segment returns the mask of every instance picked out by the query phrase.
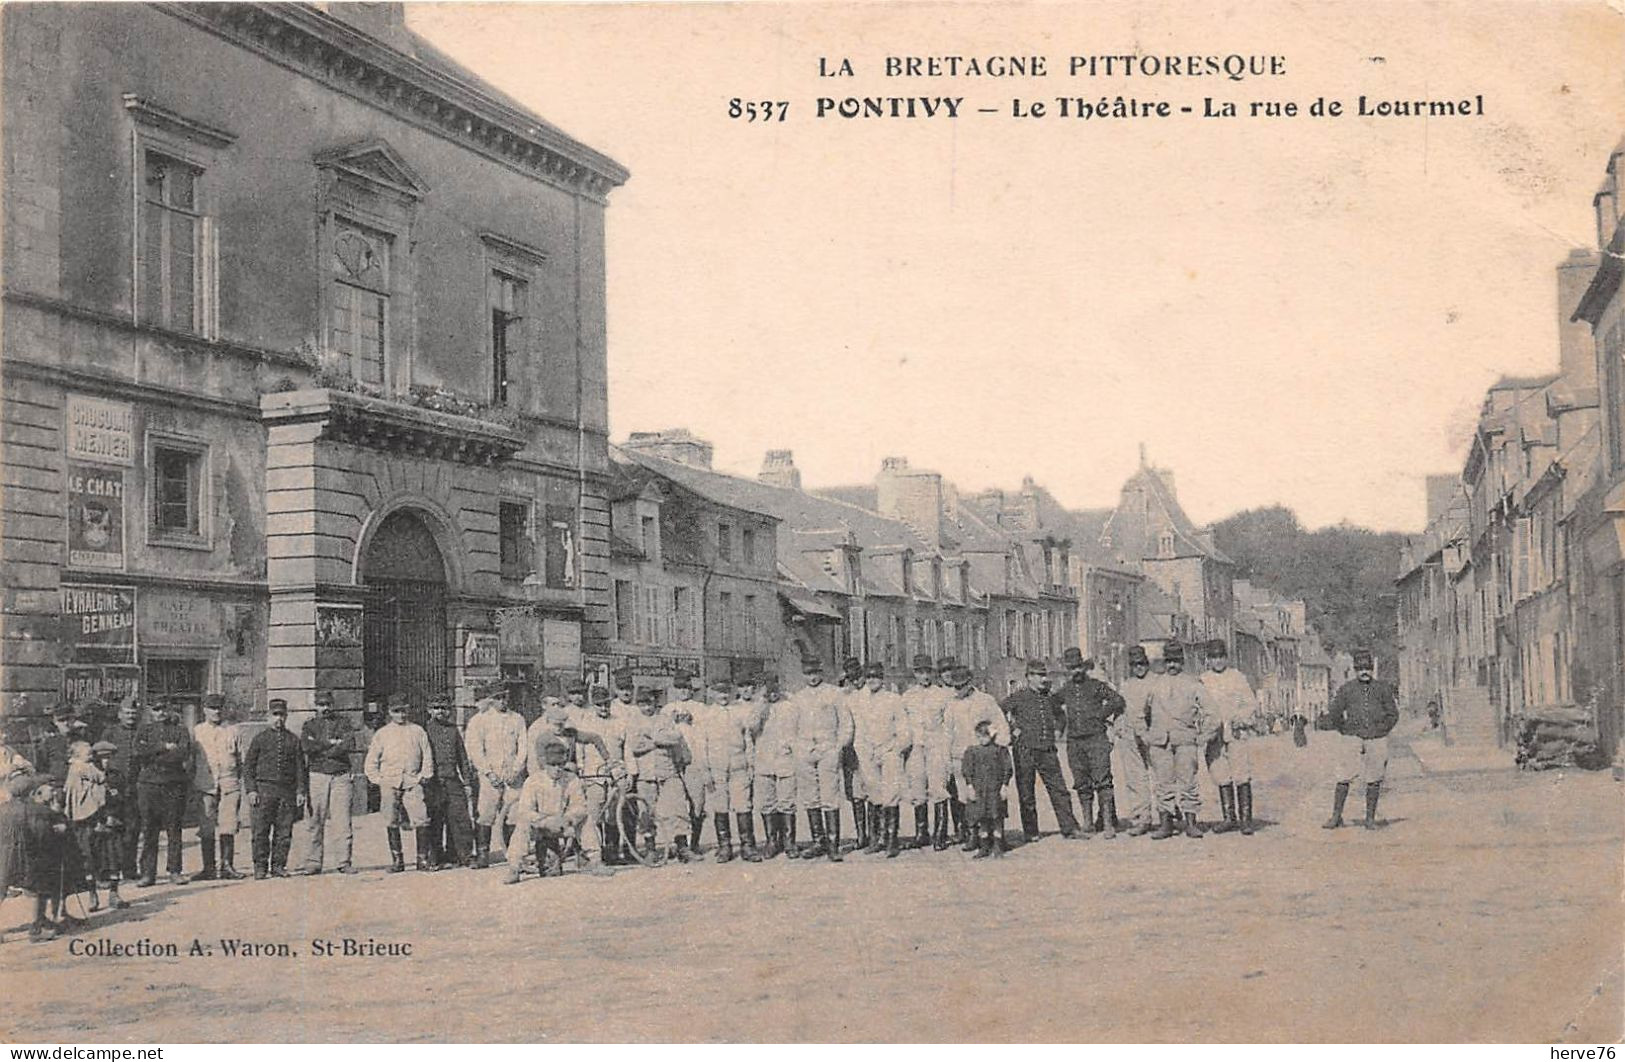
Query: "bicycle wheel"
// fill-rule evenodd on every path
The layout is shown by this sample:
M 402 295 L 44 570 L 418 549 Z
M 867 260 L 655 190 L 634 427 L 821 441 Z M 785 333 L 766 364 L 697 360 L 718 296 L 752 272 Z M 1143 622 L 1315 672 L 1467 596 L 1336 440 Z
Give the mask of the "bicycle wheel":
M 622 857 L 645 866 L 655 866 L 663 861 L 659 852 L 651 855 L 643 851 L 637 843 L 640 832 L 652 821 L 652 808 L 647 801 L 634 793 L 620 793 L 613 801 L 611 814 L 619 829 Z

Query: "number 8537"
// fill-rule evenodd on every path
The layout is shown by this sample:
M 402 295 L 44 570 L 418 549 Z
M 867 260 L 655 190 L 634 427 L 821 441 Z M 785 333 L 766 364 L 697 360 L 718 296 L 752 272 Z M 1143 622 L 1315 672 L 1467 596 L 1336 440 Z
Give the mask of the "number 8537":
M 728 115 L 730 119 L 742 119 L 748 122 L 767 122 L 772 121 L 785 122 L 790 102 L 786 100 L 746 100 L 736 97 L 729 100 Z

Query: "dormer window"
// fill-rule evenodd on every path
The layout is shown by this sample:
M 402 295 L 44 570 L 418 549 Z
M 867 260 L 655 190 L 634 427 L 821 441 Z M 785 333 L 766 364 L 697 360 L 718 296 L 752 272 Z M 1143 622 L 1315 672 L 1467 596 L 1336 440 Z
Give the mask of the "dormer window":
M 1158 558 L 1170 558 L 1174 556 L 1175 542 L 1174 532 L 1170 529 L 1165 529 L 1159 534 L 1158 543 Z

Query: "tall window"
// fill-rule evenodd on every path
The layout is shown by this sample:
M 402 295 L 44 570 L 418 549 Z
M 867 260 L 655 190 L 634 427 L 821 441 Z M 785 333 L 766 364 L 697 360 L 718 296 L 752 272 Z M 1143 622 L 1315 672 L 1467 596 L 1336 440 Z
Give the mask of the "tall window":
M 691 591 L 685 587 L 674 587 L 672 593 L 673 632 L 672 641 L 675 646 L 693 649 L 692 630 L 690 618 L 691 607 Z
M 140 242 L 141 319 L 146 323 L 188 332 L 203 333 L 202 293 L 203 287 L 203 246 L 205 221 L 200 202 L 202 169 L 149 150 L 144 157 Z
M 749 652 L 758 652 L 758 635 L 757 596 L 748 594 L 743 596 L 743 610 L 744 648 Z
M 756 552 L 756 538 L 754 529 L 746 528 L 742 530 L 742 555 L 744 563 L 748 566 L 753 566 L 757 563 Z
M 490 284 L 491 307 L 492 401 L 500 405 L 508 401 L 510 374 L 510 355 L 518 355 L 523 349 L 521 328 L 525 313 L 526 281 L 499 270 L 492 273 Z
M 660 587 L 645 587 L 643 593 L 641 624 L 641 642 L 648 645 L 659 645 L 665 641 L 661 629 L 661 620 L 663 612 Z
M 657 553 L 658 539 L 657 522 L 654 516 L 645 515 L 640 518 L 640 546 L 646 558 L 653 560 L 659 560 Z
M 530 541 L 528 535 L 528 505 L 516 502 L 502 502 L 499 508 L 499 560 L 501 577 L 506 580 L 523 580 L 530 572 Z
M 636 597 L 633 585 L 629 580 L 615 580 L 615 618 L 617 639 L 624 642 L 634 641 L 636 637 Z
M 719 634 L 720 646 L 725 649 L 733 648 L 734 634 L 733 595 L 729 592 L 720 592 L 718 597 L 719 627 Z
M 199 539 L 203 534 L 204 450 L 200 447 L 164 441 L 154 443 L 151 449 L 150 468 L 150 529 L 154 538 Z
M 722 560 L 732 560 L 732 526 L 726 522 L 718 523 L 717 544 L 718 557 Z
M 1603 360 L 1605 372 L 1603 403 L 1611 470 L 1625 469 L 1625 324 L 1616 323 L 1603 337 Z
M 329 268 L 331 286 L 331 314 L 329 338 L 333 351 L 343 357 L 349 370 L 359 382 L 383 383 L 389 321 L 390 285 L 390 239 L 385 235 L 335 218 Z

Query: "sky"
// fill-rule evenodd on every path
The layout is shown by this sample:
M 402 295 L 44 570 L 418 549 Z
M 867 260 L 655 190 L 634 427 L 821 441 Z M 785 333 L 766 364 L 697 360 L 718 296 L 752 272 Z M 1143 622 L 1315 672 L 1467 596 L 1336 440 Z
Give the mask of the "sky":
M 607 240 L 611 438 L 682 425 L 715 443 L 717 468 L 754 476 L 767 449 L 790 448 L 809 487 L 871 481 L 887 455 L 938 471 L 968 492 L 1033 477 L 1072 507 L 1110 507 L 1146 445 L 1152 462 L 1175 472 L 1181 502 L 1198 523 L 1261 505 L 1287 504 L 1312 528 L 1346 520 L 1383 531 L 1422 528 L 1425 475 L 1459 471 L 1485 389 L 1499 377 L 1556 370 L 1556 266 L 1574 248 L 1596 247 L 1592 199 L 1625 126 L 1625 20 L 1605 3 L 1092 3 L 412 5 L 413 29 L 560 128 L 629 167 L 633 177 L 610 195 Z M 1067 119 L 1010 117 L 1011 102 L 1107 95 L 1174 103 L 1297 101 L 1296 118 Z M 1068 56 L 1124 53 L 1282 56 L 1285 75 L 1250 79 L 1067 77 Z M 884 77 L 887 55 L 1044 55 L 1046 78 Z M 817 98 L 965 96 L 965 113 L 955 120 L 815 119 Z M 1373 99 L 1485 97 L 1482 118 L 1376 118 L 1302 114 L 1320 96 L 1353 106 L 1361 94 Z M 751 124 L 728 117 L 731 98 L 789 100 L 787 121 Z M 821 78 L 844 55 L 857 76 Z

